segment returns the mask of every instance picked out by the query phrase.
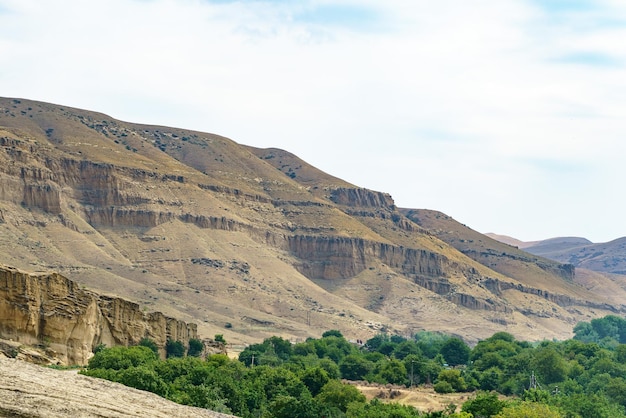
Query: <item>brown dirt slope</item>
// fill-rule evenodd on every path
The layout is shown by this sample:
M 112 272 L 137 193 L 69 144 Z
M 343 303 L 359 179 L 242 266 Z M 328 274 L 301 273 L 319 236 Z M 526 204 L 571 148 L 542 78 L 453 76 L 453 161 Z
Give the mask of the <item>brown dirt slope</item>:
M 474 341 L 504 329 L 523 339 L 567 338 L 576 322 L 626 309 L 621 303 L 608 304 L 591 290 L 576 284 L 571 267 L 507 248 L 503 250 L 490 244 L 474 248 L 459 240 L 486 241 L 481 234 L 451 239 L 444 228 L 398 208 L 389 194 L 357 187 L 318 170 L 286 151 L 249 148 L 222 136 L 176 128 L 125 123 L 95 112 L 19 99 L 0 99 L 0 263 L 29 271 L 55 271 L 88 288 L 136 301 L 146 311 L 157 310 L 184 321 L 197 323 L 200 336 L 223 334 L 228 342 L 244 343 L 277 334 L 297 341 L 333 328 L 341 330 L 347 337 L 365 339 L 381 331 L 405 334 L 422 329 L 447 331 Z

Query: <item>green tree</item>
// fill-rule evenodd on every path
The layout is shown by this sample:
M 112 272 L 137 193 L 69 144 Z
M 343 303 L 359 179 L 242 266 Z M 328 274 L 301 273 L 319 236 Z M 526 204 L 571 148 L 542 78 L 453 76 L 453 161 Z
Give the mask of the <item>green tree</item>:
M 157 344 L 152 340 L 146 337 L 145 337 L 140 340 L 140 341 L 138 345 L 150 348 L 154 353 L 158 355 L 159 354 L 159 350 Z
M 556 405 L 565 411 L 568 417 L 576 417 L 609 418 L 622 417 L 626 416 L 626 411 L 623 406 L 610 402 L 607 397 L 599 393 L 585 394 L 572 394 L 568 396 L 559 397 L 556 401 Z
M 377 334 L 377 335 L 371 338 L 365 342 L 365 347 L 368 351 L 372 352 L 374 351 L 378 351 L 378 349 L 382 343 L 387 342 L 389 341 L 389 337 L 387 335 L 383 334 Z
M 504 372 L 499 368 L 495 367 L 492 367 L 482 372 L 479 376 L 479 386 L 481 390 L 488 391 L 497 390 L 504 376 Z
M 400 385 L 405 385 L 409 383 L 407 379 L 407 372 L 404 363 L 396 359 L 392 359 L 377 363 L 376 368 L 375 375 L 372 380 L 384 384 L 388 383 Z
M 181 341 L 176 341 L 168 340 L 166 343 L 166 355 L 168 358 L 173 357 L 184 357 L 185 353 L 185 347 Z
M 151 392 L 167 398 L 168 393 L 168 386 L 158 374 L 152 369 L 145 366 L 140 366 L 138 367 L 131 367 L 121 371 L 118 381 L 123 384 L 134 388 Z
M 344 338 L 343 337 L 342 333 L 338 330 L 327 330 L 329 331 L 325 331 L 322 335 L 322 339 L 323 338 L 331 336 L 342 338 Z
M 564 416 L 559 410 L 558 408 L 544 404 L 532 402 L 523 402 L 511 405 L 503 407 L 502 411 L 495 415 L 494 418 L 563 418 Z
M 373 370 L 374 364 L 366 359 L 362 355 L 356 354 L 351 354 L 344 357 L 339 364 L 339 369 L 343 378 L 350 380 L 364 380 L 367 375 Z
M 440 372 L 437 378 L 438 382 L 448 382 L 452 388 L 456 392 L 462 392 L 467 390 L 467 386 L 465 380 L 461 375 L 460 371 L 456 369 L 451 369 L 449 370 L 444 370 Z
M 482 392 L 477 394 L 475 398 L 470 399 L 462 404 L 462 411 L 470 413 L 476 418 L 489 418 L 494 416 L 501 412 L 506 405 L 506 402 L 498 399 L 498 394 L 491 392 Z
M 290 341 L 277 336 L 273 336 L 265 340 L 265 343 L 269 345 L 273 350 L 277 357 L 282 361 L 287 361 L 293 353 L 293 347 Z
M 394 358 L 401 360 L 405 359 L 409 355 L 413 355 L 420 356 L 422 355 L 421 351 L 415 342 L 410 340 L 406 340 L 398 344 L 394 349 L 393 354 L 392 352 Z
M 423 417 L 423 415 L 416 409 L 410 406 L 397 403 L 384 403 L 377 399 L 374 399 L 368 403 L 358 402 L 350 403 L 348 406 L 346 416 L 352 418 L 412 418 Z
M 88 369 L 105 369 L 122 370 L 131 367 L 135 367 L 147 364 L 158 360 L 157 355 L 149 348 L 142 346 L 125 347 L 119 346 L 103 349 L 96 354 L 88 361 Z
M 616 361 L 622 364 L 626 365 L 626 344 L 619 344 L 615 349 L 615 357 Z
M 332 407 L 335 407 L 345 413 L 347 410 L 349 404 L 353 402 L 365 402 L 365 397 L 356 387 L 346 384 L 344 384 L 336 380 L 331 380 L 324 386 L 316 398 L 322 403 Z
M 331 360 L 326 358 L 322 358 L 317 363 L 319 367 L 323 369 L 327 372 L 330 379 L 339 379 L 341 375 L 340 370 L 337 364 Z
M 436 355 L 440 353 L 441 348 L 443 345 L 450 337 L 444 334 L 436 332 L 420 331 L 414 335 L 414 338 L 423 355 L 431 359 L 433 359 Z
M 556 383 L 565 380 L 567 373 L 567 364 L 561 355 L 553 348 L 549 346 L 546 346 L 538 349 L 535 354 L 533 365 L 538 375 L 542 380 L 546 384 Z
M 302 373 L 301 378 L 302 381 L 306 386 L 312 395 L 315 396 L 320 393 L 323 386 L 330 381 L 328 374 L 323 368 L 319 367 L 313 367 L 307 369 Z
M 189 346 L 188 355 L 193 357 L 197 357 L 201 355 L 204 349 L 204 345 L 202 341 L 198 339 L 190 339 L 189 342 Z
M 418 384 L 422 381 L 420 376 L 423 376 L 423 370 L 425 363 L 425 361 L 421 354 L 418 355 L 414 354 L 410 354 L 403 359 L 404 364 L 407 371 L 407 375 L 410 385 L 414 384 Z
M 291 418 L 295 417 L 302 418 L 317 418 L 327 416 L 332 416 L 332 412 L 327 408 L 309 396 L 298 399 L 292 396 L 279 395 L 270 402 L 268 408 L 272 418 Z
M 450 338 L 441 346 L 440 352 L 443 356 L 446 361 L 449 365 L 454 366 L 466 364 L 469 360 L 471 350 L 467 344 L 462 340 L 458 338 Z

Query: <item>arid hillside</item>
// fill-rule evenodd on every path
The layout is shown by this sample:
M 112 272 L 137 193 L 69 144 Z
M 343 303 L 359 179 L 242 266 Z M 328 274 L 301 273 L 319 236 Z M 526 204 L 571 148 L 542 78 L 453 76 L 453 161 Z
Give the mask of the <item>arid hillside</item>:
M 600 272 L 626 275 L 626 236 L 606 243 L 592 243 L 587 240 L 568 240 L 561 238 L 556 238 L 539 242 L 527 248 L 528 252 L 546 257 L 561 262 L 566 262 L 578 267 Z
M 183 321 L 197 323 L 199 336 L 222 334 L 231 343 L 251 342 L 274 334 L 296 340 L 319 335 L 327 329 L 339 329 L 349 338 L 365 339 L 384 330 L 404 334 L 422 329 L 447 331 L 474 341 L 504 329 L 523 339 L 567 338 L 578 321 L 626 310 L 619 296 L 607 301 L 604 295 L 577 283 L 573 266 L 539 258 L 466 229 L 458 237 L 449 224 L 457 222 L 443 214 L 398 209 L 390 195 L 355 186 L 318 170 L 284 150 L 251 148 L 217 135 L 169 127 L 140 125 L 118 121 L 102 114 L 62 106 L 17 99 L 0 99 L 0 263 L 31 272 L 58 272 L 88 289 L 133 300 L 146 312 L 159 311 Z

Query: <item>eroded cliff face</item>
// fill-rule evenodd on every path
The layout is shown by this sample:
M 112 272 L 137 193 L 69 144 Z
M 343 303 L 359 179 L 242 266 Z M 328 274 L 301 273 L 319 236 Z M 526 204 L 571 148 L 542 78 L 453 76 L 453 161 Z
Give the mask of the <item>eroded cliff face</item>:
M 387 208 L 392 209 L 396 207 L 390 194 L 370 190 L 363 188 L 347 188 L 337 188 L 331 191 L 330 200 L 339 205 L 343 205 L 352 207 L 373 208 Z
M 305 276 L 316 279 L 344 279 L 355 276 L 367 268 L 368 260 L 376 259 L 405 274 L 410 275 L 442 276 L 450 263 L 444 256 L 427 251 L 397 246 L 355 238 L 318 236 L 292 236 L 288 238 L 289 250 L 304 262 L 296 267 Z
M 0 266 L 0 337 L 31 345 L 40 345 L 56 352 L 56 355 L 68 364 L 86 364 L 96 346 L 103 343 L 108 346 L 137 344 L 144 337 L 152 339 L 159 346 L 161 355 L 165 355 L 165 345 L 168 339 L 180 341 L 187 345 L 190 338 L 197 338 L 196 324 L 189 324 L 166 316 L 159 312 L 143 313 L 138 304 L 119 298 L 103 296 L 81 288 L 74 282 L 56 273 L 42 274 L 30 274 L 10 267 Z
M 603 310 L 602 300 L 575 287 L 572 267 L 539 262 L 518 251 L 482 242 L 484 236 L 462 231 L 443 215 L 399 210 L 390 195 L 355 186 L 324 173 L 282 150 L 249 149 L 217 135 L 174 128 L 128 124 L 99 114 L 47 104 L 0 98 L 0 246 L 4 253 L 0 263 L 26 269 L 54 270 L 95 290 L 127 297 L 177 316 L 195 318 L 203 334 L 224 333 L 229 341 L 263 338 L 278 332 L 297 338 L 317 335 L 331 324 L 352 337 L 380 329 L 376 327 L 439 327 L 447 321 L 449 330 L 474 338 L 476 326 L 500 331 L 502 325 L 518 323 L 518 331 L 532 333 L 534 337 L 566 337 L 576 319 L 589 319 L 586 308 Z M 28 279 L 13 271 L 3 278 L 10 302 L 2 301 L 1 333 L 6 337 L 51 346 L 76 362 L 85 361 L 95 344 L 132 344 L 146 335 L 163 345 L 167 337 L 186 340 L 187 326 L 156 314 L 144 314 L 132 303 L 87 292 L 51 274 Z M 536 313 L 553 316 L 562 328 L 556 331 L 535 320 Z M 530 323 L 547 331 L 543 336 L 512 316 L 522 311 Z M 316 312 L 312 326 L 305 312 Z

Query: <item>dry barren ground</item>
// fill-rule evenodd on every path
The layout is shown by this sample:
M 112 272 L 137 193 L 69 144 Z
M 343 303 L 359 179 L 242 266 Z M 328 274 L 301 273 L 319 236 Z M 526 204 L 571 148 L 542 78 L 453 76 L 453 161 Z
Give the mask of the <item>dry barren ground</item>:
M 459 411 L 462 404 L 475 394 L 469 393 L 459 393 L 441 394 L 437 393 L 430 387 L 423 387 L 423 386 L 411 388 L 383 386 L 377 385 L 357 384 L 356 386 L 366 397 L 369 400 L 377 398 L 384 402 L 396 402 L 405 405 L 409 405 L 414 407 L 423 412 L 442 411 L 451 403 L 456 405 Z
M 230 416 L 206 410 L 176 404 L 156 395 L 111 382 L 80 375 L 75 371 L 59 371 L 18 360 L 2 357 L 0 354 L 0 417 L 33 418 L 74 417 L 173 417 L 188 418 L 192 417 L 221 418 Z

